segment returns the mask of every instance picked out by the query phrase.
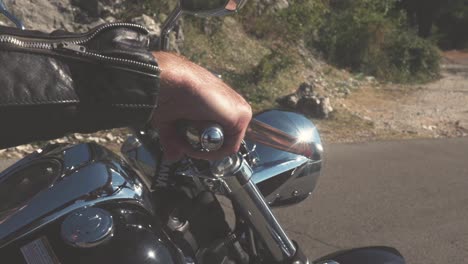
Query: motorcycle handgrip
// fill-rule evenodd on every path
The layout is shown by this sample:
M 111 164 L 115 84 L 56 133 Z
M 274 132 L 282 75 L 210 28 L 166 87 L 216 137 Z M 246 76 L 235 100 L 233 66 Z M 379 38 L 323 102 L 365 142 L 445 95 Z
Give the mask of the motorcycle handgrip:
M 224 140 L 224 134 L 223 130 L 221 126 L 215 123 L 209 122 L 203 122 L 205 123 L 195 125 L 195 123 L 188 121 L 182 121 L 177 124 L 179 132 L 195 150 L 203 151 L 207 152 L 219 150 L 223 146 Z

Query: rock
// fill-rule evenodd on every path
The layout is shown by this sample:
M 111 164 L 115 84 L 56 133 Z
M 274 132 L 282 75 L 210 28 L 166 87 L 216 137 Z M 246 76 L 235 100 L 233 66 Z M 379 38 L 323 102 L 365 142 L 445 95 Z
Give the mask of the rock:
M 305 82 L 301 84 L 296 92 L 300 97 L 310 96 L 314 96 L 316 95 L 314 91 L 315 85 L 314 83 L 309 82 Z
M 87 141 L 88 139 L 89 141 L 98 143 L 99 138 L 95 137 L 87 137 Z
M 351 90 L 349 88 L 345 88 L 343 91 L 343 93 L 345 96 L 349 96 L 351 94 Z
M 29 149 L 27 145 L 23 145 L 15 147 L 15 150 L 20 151 L 27 151 Z
M 81 141 L 82 140 L 85 138 L 81 135 L 77 134 L 76 133 L 73 137 L 77 140 Z
M 426 130 L 433 131 L 438 128 L 436 127 L 438 126 L 430 125 L 428 126 L 424 125 L 421 127 Z
M 99 17 L 100 13 L 101 15 L 102 8 L 102 4 L 98 1 L 100 0 L 88 0 L 82 1 L 84 0 L 71 0 L 71 4 L 72 4 L 80 8 L 88 14 L 89 16 L 94 17 Z
M 74 31 L 74 11 L 72 6 L 69 0 L 53 1 L 47 0 L 6 0 L 5 3 L 10 10 L 22 21 L 27 29 L 33 29 L 48 32 L 57 29 L 64 29 L 70 31 Z
M 61 138 L 53 140 L 53 142 L 57 143 L 62 144 L 67 142 L 67 139 L 63 138 Z
M 463 129 L 468 130 L 468 122 L 463 121 L 459 120 L 458 120 L 455 122 L 455 126 L 460 129 Z
M 289 7 L 289 2 L 286 0 L 277 0 L 275 4 L 273 5 L 273 9 L 276 11 L 284 9 Z
M 91 29 L 106 23 L 106 21 L 104 19 L 100 18 L 96 20 L 95 21 L 90 23 L 91 24 L 84 26 L 88 29 Z
M 402 132 L 407 134 L 416 135 L 418 134 L 418 132 L 413 130 L 403 130 Z
M 455 128 L 458 136 L 464 137 L 468 135 L 468 122 L 464 122 L 460 120 L 457 120 L 455 123 Z
M 330 113 L 333 111 L 333 107 L 331 105 L 330 98 L 328 97 L 321 96 L 314 91 L 314 83 L 304 82 L 299 87 L 295 93 L 277 99 L 277 102 L 283 107 L 296 110 L 304 114 L 314 118 L 328 118 Z
M 150 32 L 150 34 L 159 36 L 161 31 L 160 26 L 161 28 L 161 24 L 156 22 L 153 18 L 144 14 L 140 16 L 132 19 L 131 20 L 132 22 L 143 26 L 147 28 Z
M 48 32 L 55 30 L 60 29 L 72 32 L 77 31 L 84 31 L 98 24 L 116 22 L 116 17 L 120 17 L 127 8 L 132 5 L 131 1 L 115 0 L 23 0 L 4 0 L 6 4 L 17 17 L 24 22 L 26 28 Z
M 100 16 L 102 17 L 111 16 L 115 16 L 123 13 L 124 11 L 125 2 L 129 2 L 130 1 L 116 0 L 100 0 L 101 5 L 102 3 Z
M 329 98 L 330 97 L 321 97 L 320 99 L 321 109 L 322 113 L 318 113 L 324 117 L 322 118 L 329 118 L 329 114 L 334 111 L 333 106 L 332 108 L 331 102 Z
M 149 16 L 143 14 L 142 16 L 131 19 L 132 22 L 135 23 L 139 24 L 147 28 L 150 32 L 150 49 L 154 50 L 159 49 L 159 38 L 161 31 L 161 24 L 157 22 L 152 18 Z M 170 46 L 176 45 L 176 41 L 172 41 Z M 175 49 L 178 50 L 178 47 Z
M 299 98 L 297 94 L 294 93 L 277 99 L 277 102 L 284 107 L 292 109 L 295 109 L 299 100 Z
M 9 152 L 4 155 L 9 159 L 18 159 L 23 157 L 24 156 L 20 153 L 16 152 Z
M 368 76 L 365 78 L 367 82 L 372 83 L 376 81 L 375 77 L 371 76 Z
M 109 134 L 106 134 L 105 139 L 106 139 L 110 141 L 114 141 L 116 139 L 111 133 L 107 133 Z
M 112 16 L 108 16 L 104 18 L 104 21 L 107 23 L 113 23 L 117 21 L 118 20 L 114 17 Z

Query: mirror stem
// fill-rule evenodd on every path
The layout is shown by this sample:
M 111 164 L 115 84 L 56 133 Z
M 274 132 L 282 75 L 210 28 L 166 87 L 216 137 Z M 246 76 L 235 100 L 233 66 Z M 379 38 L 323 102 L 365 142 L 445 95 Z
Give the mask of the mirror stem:
M 3 0 L 0 0 L 0 13 L 6 16 L 10 21 L 14 23 L 16 27 L 22 30 L 26 29 L 25 28 L 23 24 L 20 20 L 7 10 L 7 9 L 4 3 L 3 4 Z
M 173 29 L 179 17 L 181 16 L 182 12 L 180 5 L 178 4 L 177 6 L 171 13 L 164 23 L 162 27 L 160 39 L 160 49 L 164 51 L 169 50 L 169 35 Z

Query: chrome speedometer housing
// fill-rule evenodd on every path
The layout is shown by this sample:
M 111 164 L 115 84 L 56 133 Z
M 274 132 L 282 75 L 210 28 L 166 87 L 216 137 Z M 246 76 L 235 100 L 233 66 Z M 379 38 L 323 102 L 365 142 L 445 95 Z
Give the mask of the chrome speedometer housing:
M 301 143 L 307 142 L 312 149 L 313 154 L 310 158 L 289 152 L 276 149 L 250 140 L 245 140 L 250 149 L 255 149 L 256 161 L 252 166 L 254 173 L 252 177 L 264 196 L 267 202 L 272 206 L 283 206 L 295 204 L 302 201 L 310 195 L 314 189 L 320 174 L 322 165 L 323 147 L 319 134 L 315 125 L 308 119 L 302 115 L 296 113 L 278 110 L 268 110 L 255 116 L 255 119 L 282 131 L 296 138 Z

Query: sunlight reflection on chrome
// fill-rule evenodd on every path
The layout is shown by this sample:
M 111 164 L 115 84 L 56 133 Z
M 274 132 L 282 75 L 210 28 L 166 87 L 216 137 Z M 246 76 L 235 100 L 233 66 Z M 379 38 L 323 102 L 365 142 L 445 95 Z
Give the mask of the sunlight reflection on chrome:
M 306 143 L 313 142 L 314 136 L 314 131 L 312 130 L 301 130 L 303 131 L 299 131 L 299 133 L 297 137 L 297 142 L 300 143 Z
M 148 253 L 148 258 L 152 259 L 156 259 L 156 255 L 154 251 L 153 250 L 149 250 Z

